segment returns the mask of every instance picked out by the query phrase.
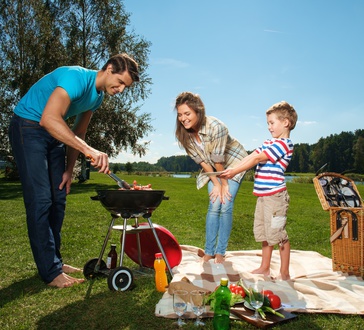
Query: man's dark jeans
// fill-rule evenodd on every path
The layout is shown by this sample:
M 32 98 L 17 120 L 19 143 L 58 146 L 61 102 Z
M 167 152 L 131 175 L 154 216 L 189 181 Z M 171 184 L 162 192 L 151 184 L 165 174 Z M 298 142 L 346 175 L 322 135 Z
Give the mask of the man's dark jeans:
M 64 217 L 66 201 L 66 189 L 58 190 L 65 168 L 65 149 L 63 144 L 56 140 L 43 128 L 37 122 L 29 121 L 14 114 L 9 129 L 9 136 L 12 149 L 19 172 L 22 185 L 24 202 L 26 210 L 28 234 L 33 254 L 40 276 L 47 284 L 62 273 L 62 260 L 60 252 L 61 238 L 61 229 Z

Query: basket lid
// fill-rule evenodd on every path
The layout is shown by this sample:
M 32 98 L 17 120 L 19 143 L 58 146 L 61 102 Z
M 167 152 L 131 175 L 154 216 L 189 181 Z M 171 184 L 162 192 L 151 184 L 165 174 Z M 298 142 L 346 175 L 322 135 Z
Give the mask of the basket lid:
M 355 184 L 353 180 L 340 174 L 331 172 L 326 172 L 316 176 L 313 180 L 314 186 L 319 199 L 323 209 L 327 211 L 332 207 L 357 208 L 363 208 L 362 200 Z

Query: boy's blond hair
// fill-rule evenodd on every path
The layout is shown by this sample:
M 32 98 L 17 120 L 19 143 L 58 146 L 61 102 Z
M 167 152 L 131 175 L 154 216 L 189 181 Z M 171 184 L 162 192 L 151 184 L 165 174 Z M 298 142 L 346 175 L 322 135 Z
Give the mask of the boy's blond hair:
M 279 120 L 281 120 L 288 119 L 288 120 L 290 124 L 288 128 L 290 129 L 288 130 L 292 130 L 295 128 L 298 117 L 298 116 L 293 106 L 286 102 L 286 101 L 282 101 L 273 105 L 266 111 L 266 115 L 272 114 L 272 113 L 276 114 Z

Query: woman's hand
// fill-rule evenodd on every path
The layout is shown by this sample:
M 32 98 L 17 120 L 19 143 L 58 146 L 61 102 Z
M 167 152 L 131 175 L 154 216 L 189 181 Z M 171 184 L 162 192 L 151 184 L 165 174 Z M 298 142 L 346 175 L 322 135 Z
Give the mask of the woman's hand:
M 217 198 L 221 198 L 219 199 L 222 200 L 221 190 L 221 186 L 220 183 L 217 183 L 213 182 L 214 185 L 209 195 L 210 199 L 210 200 L 213 204 L 217 199 Z
M 225 204 L 226 201 L 230 201 L 232 196 L 229 191 L 229 186 L 227 182 L 225 183 L 227 184 L 222 184 L 221 187 L 221 197 L 220 199 L 222 204 Z

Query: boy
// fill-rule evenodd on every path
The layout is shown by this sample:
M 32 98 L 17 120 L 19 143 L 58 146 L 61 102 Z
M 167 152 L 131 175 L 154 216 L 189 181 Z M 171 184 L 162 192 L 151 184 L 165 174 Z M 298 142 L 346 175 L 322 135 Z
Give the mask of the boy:
M 262 259 L 260 267 L 251 273 L 258 274 L 270 275 L 270 267 L 271 257 L 274 245 L 278 244 L 280 253 L 281 264 L 280 269 L 280 276 L 282 280 L 289 280 L 290 245 L 287 233 L 285 229 L 286 223 L 286 215 L 289 203 L 289 197 L 286 187 L 284 173 L 291 159 L 293 151 L 293 144 L 290 138 L 290 131 L 294 129 L 297 121 L 297 114 L 294 108 L 284 101 L 275 104 L 266 111 L 268 127 L 273 139 L 267 139 L 262 146 L 246 157 L 234 168 L 226 169 L 219 177 L 228 179 L 243 171 L 245 171 L 257 165 L 255 175 L 253 194 L 258 196 L 254 218 L 254 236 L 256 241 L 262 243 Z

